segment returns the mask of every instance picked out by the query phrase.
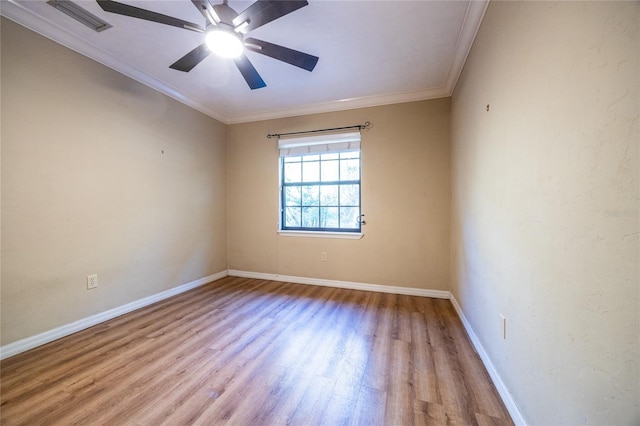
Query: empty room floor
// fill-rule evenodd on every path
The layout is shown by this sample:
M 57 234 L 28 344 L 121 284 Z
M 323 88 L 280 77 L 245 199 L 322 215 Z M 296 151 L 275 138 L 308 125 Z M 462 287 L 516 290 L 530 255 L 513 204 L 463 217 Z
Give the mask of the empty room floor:
M 509 416 L 449 300 L 380 293 L 232 277 L 228 277 L 2 361 L 1 368 L 0 421 L 2 425 L 70 424 L 137 425 L 212 425 L 219 424 L 246 425 L 381 425 L 444 424 L 512 425 Z

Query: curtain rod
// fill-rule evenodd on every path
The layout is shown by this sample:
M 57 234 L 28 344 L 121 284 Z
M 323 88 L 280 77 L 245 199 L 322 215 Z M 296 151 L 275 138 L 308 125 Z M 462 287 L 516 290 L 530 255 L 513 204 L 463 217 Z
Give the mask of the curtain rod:
M 283 133 L 269 134 L 268 133 L 267 138 L 271 138 L 275 137 L 279 138 L 282 136 L 286 136 L 302 134 L 308 134 L 333 131 L 351 129 L 356 129 L 360 130 L 369 128 L 372 124 L 368 121 L 363 124 L 342 127 L 321 129 L 304 131 Z

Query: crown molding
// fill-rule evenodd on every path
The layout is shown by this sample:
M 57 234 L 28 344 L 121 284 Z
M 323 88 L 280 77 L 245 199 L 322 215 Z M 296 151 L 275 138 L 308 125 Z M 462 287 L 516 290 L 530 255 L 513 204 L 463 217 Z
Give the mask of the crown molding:
M 446 84 L 441 87 L 415 91 L 352 98 L 305 105 L 294 107 L 268 110 L 247 114 L 227 115 L 192 98 L 181 93 L 178 89 L 159 80 L 119 60 L 95 45 L 87 42 L 60 26 L 35 14 L 18 3 L 14 0 L 2 0 L 0 10 L 1 15 L 51 40 L 104 65 L 176 100 L 225 124 L 233 124 L 330 112 L 439 98 L 451 96 L 469 53 L 487 7 L 490 0 L 471 0 L 468 5 L 455 48 L 454 56 L 449 68 Z
M 462 72 L 464 65 L 469 54 L 490 0 L 471 0 L 468 5 L 460 32 L 456 44 L 454 55 L 448 74 L 446 87 L 450 97 L 452 95 L 456 84 Z
M 306 105 L 291 108 L 275 109 L 256 113 L 233 115 L 228 117 L 228 124 L 235 124 L 281 118 L 347 110 L 352 109 L 418 101 L 452 96 L 457 81 L 460 76 L 487 8 L 490 0 L 471 0 L 468 4 L 456 44 L 452 61 L 450 65 L 446 83 L 443 87 L 407 92 L 353 98 Z
M 228 124 L 234 124 L 290 117 L 340 111 L 352 109 L 409 102 L 446 97 L 451 95 L 445 86 L 439 88 L 372 96 L 361 97 L 339 100 L 280 109 L 273 109 L 261 112 L 231 116 L 228 117 Z
M 135 80 L 217 120 L 227 123 L 227 117 L 218 111 L 204 105 L 195 100 L 180 93 L 179 90 L 132 67 L 109 54 L 96 45 L 87 42 L 60 26 L 39 16 L 13 0 L 2 0 L 2 6 L 0 10 L 1 15 L 53 41 Z

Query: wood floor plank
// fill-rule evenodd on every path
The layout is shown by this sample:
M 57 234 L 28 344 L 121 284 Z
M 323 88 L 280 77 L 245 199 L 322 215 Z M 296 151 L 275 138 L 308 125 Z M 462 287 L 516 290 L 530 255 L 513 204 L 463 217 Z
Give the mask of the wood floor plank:
M 412 337 L 411 346 L 412 364 L 411 362 L 413 382 L 415 389 L 415 397 L 419 400 L 432 403 L 441 404 L 442 400 L 438 388 L 438 383 L 433 355 L 433 351 L 429 342 L 426 324 L 427 319 L 424 313 L 418 312 L 411 312 L 411 325 Z
M 285 369 L 285 374 L 280 384 L 275 384 L 270 391 L 269 396 L 258 408 L 254 413 L 253 417 L 248 424 L 257 425 L 257 424 L 274 425 L 285 425 L 291 423 L 291 418 L 309 388 L 312 384 L 314 376 L 310 375 L 301 374 L 293 368 Z
M 0 362 L 0 425 L 67 425 L 71 424 L 132 425 L 365 425 L 445 424 L 512 425 L 508 414 L 449 301 L 427 298 L 231 277 L 216 281 Z
M 469 424 L 475 424 L 475 411 L 470 409 L 471 401 L 468 387 L 461 372 L 456 353 L 447 347 L 439 346 L 433 346 L 434 357 L 438 379 L 438 387 L 442 400 L 442 404 L 448 414 L 448 417 L 456 419 L 456 423 Z
M 363 385 L 369 387 L 382 391 L 386 391 L 388 387 L 389 375 L 389 365 L 391 361 L 391 357 L 390 352 L 394 339 L 374 337 L 373 340 L 373 346 L 366 365 L 363 380 Z
M 409 425 L 414 424 L 414 416 L 413 403 L 415 400 L 415 394 L 414 387 L 410 373 L 412 369 L 410 351 L 409 347 L 410 343 L 400 340 L 391 340 L 390 357 L 390 362 L 388 374 L 389 378 L 388 381 L 387 396 L 385 412 L 385 424 L 390 424 Z
M 356 399 L 360 388 L 362 384 L 369 356 L 373 347 L 373 337 L 366 335 L 362 335 L 352 332 L 346 355 L 341 360 L 336 369 L 337 378 L 333 393 L 348 398 Z
M 449 414 L 446 410 L 443 405 L 417 400 L 416 399 L 414 409 L 414 415 L 416 420 L 415 424 L 423 425 L 444 426 L 463 426 L 464 424 L 456 417 Z
M 386 392 L 364 385 L 360 389 L 358 396 L 356 405 L 350 424 L 356 426 L 384 425 L 386 402 L 387 397 Z
M 324 423 L 324 419 L 323 415 L 331 397 L 331 390 L 335 383 L 334 380 L 319 376 L 316 376 L 311 382 L 302 399 L 296 408 L 291 419 L 291 424 L 298 425 L 320 425 Z
M 174 424 L 190 424 L 201 415 L 207 406 L 224 392 L 226 384 L 245 366 L 248 360 L 238 357 L 229 362 L 221 362 L 220 352 L 191 369 L 191 374 L 187 375 L 179 381 L 168 382 L 154 390 L 154 397 L 144 402 L 136 412 L 131 415 L 132 422 L 142 425 L 156 425 L 165 422 L 170 422 Z M 111 419 L 116 423 L 124 424 L 124 420 L 118 415 Z
M 326 406 L 321 418 L 321 424 L 323 425 L 342 426 L 349 425 L 355 406 L 356 401 L 353 395 L 346 397 L 331 392 L 331 397 Z
M 408 301 L 413 300 L 406 295 L 395 295 L 394 318 L 394 325 L 393 327 L 394 331 L 392 338 L 406 342 L 411 342 L 412 338 L 411 327 L 411 313 L 413 309 L 413 304 Z
M 376 307 L 378 306 L 383 295 L 382 293 L 369 293 L 369 297 L 363 302 L 364 306 L 364 310 L 359 324 L 357 330 L 358 333 L 370 336 L 374 336 L 377 325 L 377 311 Z

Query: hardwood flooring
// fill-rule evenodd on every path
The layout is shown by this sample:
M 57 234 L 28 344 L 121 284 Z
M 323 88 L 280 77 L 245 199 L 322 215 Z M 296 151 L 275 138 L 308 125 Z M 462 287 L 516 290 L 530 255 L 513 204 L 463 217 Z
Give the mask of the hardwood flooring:
M 511 420 L 449 301 L 446 300 L 228 277 L 2 361 L 0 365 L 0 423 L 4 425 L 215 425 L 219 424 L 242 425 L 511 425 Z

